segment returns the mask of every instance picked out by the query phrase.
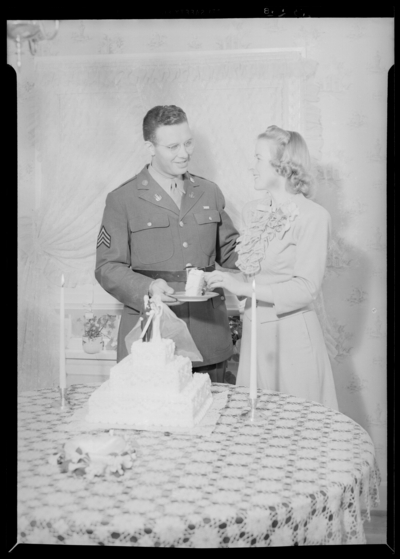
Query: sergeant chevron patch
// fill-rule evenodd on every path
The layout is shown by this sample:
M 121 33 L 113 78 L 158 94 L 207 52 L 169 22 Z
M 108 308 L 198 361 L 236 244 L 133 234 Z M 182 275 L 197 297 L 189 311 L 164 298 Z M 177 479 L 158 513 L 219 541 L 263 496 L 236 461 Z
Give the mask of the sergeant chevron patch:
M 103 244 L 108 248 L 110 248 L 111 242 L 111 237 L 107 232 L 104 226 L 105 225 L 103 225 L 99 233 L 97 241 L 97 247 L 98 249 L 101 244 Z

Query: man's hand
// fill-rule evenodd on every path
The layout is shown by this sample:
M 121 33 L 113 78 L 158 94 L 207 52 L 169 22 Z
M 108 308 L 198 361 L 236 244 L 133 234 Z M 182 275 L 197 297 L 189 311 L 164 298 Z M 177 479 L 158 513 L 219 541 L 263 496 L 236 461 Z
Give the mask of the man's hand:
M 168 285 L 166 281 L 160 278 L 155 280 L 150 284 L 149 289 L 149 296 L 157 295 L 156 294 L 160 296 L 161 300 L 167 304 L 170 302 L 176 304 L 177 300 L 173 297 L 169 296 L 174 293 L 174 289 Z

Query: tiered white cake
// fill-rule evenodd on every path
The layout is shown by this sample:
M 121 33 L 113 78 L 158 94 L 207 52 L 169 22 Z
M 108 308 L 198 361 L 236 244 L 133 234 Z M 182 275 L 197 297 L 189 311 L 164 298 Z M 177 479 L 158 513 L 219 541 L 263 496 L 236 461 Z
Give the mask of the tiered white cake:
M 192 373 L 191 360 L 187 357 L 174 355 L 175 343 L 169 339 L 158 338 L 146 343 L 140 339 L 132 344 L 131 354 L 111 369 L 110 379 L 101 385 L 90 397 L 88 403 L 89 411 L 85 420 L 94 423 L 105 423 L 144 428 L 153 426 L 187 428 L 191 428 L 201 420 L 212 403 L 211 382 L 208 374 Z

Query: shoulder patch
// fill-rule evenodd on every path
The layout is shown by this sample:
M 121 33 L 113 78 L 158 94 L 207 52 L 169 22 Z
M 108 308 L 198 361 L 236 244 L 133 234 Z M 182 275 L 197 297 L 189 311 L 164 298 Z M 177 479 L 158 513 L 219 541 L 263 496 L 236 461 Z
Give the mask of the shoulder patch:
M 109 233 L 108 233 L 103 224 L 100 231 L 98 236 L 96 248 L 99 248 L 101 244 L 105 244 L 106 248 L 110 248 L 111 242 L 111 237 Z

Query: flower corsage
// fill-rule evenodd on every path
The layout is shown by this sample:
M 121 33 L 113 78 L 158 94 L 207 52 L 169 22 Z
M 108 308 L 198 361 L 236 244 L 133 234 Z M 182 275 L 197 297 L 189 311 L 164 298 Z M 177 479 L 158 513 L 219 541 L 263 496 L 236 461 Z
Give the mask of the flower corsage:
M 281 240 L 285 234 L 290 228 L 294 220 L 299 213 L 297 205 L 293 202 L 281 206 L 273 211 L 269 205 L 258 204 L 255 210 L 250 211 L 249 216 L 249 224 L 237 241 L 236 251 L 239 255 L 236 264 L 239 269 L 247 274 L 254 274 L 260 271 L 261 267 L 261 262 L 265 256 L 265 252 L 270 242 L 276 237 Z

